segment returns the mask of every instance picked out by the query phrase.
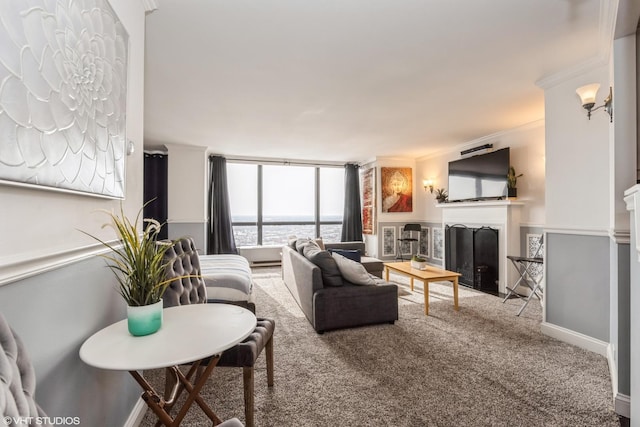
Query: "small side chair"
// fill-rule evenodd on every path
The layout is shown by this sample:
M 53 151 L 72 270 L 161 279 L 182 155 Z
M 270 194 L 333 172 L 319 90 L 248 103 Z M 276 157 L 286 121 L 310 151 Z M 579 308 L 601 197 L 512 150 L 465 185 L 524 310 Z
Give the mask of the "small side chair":
M 409 223 L 404 225 L 403 229 L 401 231 L 401 237 L 397 239 L 397 250 L 398 252 L 396 258 L 404 262 L 404 255 L 403 257 L 402 247 L 404 243 L 418 242 L 420 239 L 413 237 L 412 232 L 421 232 L 421 225 L 416 223 Z M 409 232 L 408 237 L 403 237 L 405 232 Z

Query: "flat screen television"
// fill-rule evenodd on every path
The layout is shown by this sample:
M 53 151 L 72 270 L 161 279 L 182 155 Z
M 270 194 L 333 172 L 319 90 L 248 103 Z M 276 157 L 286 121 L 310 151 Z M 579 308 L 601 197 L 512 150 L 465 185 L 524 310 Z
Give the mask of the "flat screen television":
M 448 193 L 449 201 L 464 201 L 494 199 L 499 199 L 507 197 L 507 176 L 510 164 L 509 148 L 505 148 L 491 152 L 449 162 L 448 167 Z

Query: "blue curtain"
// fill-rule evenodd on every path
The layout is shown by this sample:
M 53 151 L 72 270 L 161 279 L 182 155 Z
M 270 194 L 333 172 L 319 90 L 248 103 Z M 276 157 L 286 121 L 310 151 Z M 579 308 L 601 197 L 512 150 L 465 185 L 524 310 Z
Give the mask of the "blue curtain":
M 360 194 L 359 179 L 359 166 L 356 164 L 345 164 L 345 196 L 341 240 L 342 242 L 351 241 L 363 241 Z
M 218 156 L 210 156 L 210 165 L 209 208 L 209 218 L 207 254 L 236 254 L 237 250 L 233 233 L 230 209 L 227 179 L 226 158 Z

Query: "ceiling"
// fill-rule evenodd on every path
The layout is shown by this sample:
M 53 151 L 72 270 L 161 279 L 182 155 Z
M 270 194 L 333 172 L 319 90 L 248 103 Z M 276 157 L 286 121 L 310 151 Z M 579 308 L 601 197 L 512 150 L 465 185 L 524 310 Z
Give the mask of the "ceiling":
M 599 0 L 182 0 L 158 0 L 158 9 L 147 15 L 145 74 L 145 148 L 152 149 L 167 143 L 210 147 L 210 152 L 228 156 L 329 161 L 365 161 L 377 156 L 417 158 L 544 118 L 543 90 L 535 84 L 541 79 L 607 54 L 606 10 Z

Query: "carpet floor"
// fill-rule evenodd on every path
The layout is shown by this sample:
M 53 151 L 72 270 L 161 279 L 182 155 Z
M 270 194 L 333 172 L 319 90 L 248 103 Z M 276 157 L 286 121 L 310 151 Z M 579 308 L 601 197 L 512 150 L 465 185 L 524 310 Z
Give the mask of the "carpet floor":
M 268 389 L 264 354 L 258 359 L 255 376 L 255 421 L 257 426 L 620 426 L 614 410 L 607 360 L 603 357 L 545 336 L 540 332 L 541 310 L 539 302 L 533 300 L 519 318 L 514 315 L 522 302 L 514 299 L 503 304 L 500 298 L 461 287 L 459 295 L 460 311 L 454 312 L 451 285 L 430 284 L 430 316 L 424 316 L 422 287 L 417 285 L 412 293 L 404 277 L 392 274 L 391 280 L 400 285 L 399 320 L 393 325 L 385 324 L 316 334 L 282 281 L 279 268 L 254 269 L 257 316 L 275 318 L 275 386 Z M 201 393 L 221 419 L 237 417 L 244 422 L 242 370 L 235 368 L 217 368 Z M 208 424 L 202 412 L 194 405 L 181 425 L 200 426 Z M 162 390 L 164 370 L 145 371 L 146 378 Z M 141 426 L 153 426 L 156 419 L 148 410 Z

